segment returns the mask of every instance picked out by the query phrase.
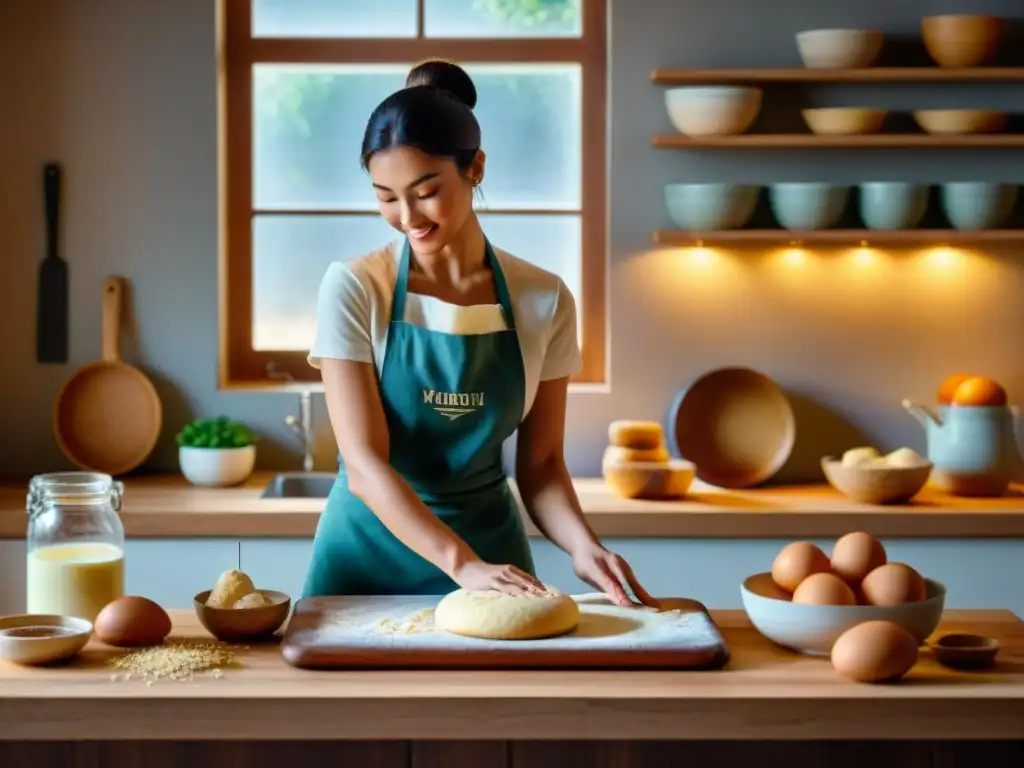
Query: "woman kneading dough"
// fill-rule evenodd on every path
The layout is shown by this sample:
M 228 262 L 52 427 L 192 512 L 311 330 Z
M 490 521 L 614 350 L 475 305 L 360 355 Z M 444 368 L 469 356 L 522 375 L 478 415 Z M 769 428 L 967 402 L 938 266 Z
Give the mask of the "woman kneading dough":
M 385 99 L 370 116 L 362 144 L 362 165 L 369 173 L 383 218 L 403 236 L 391 244 L 351 261 L 332 263 L 322 281 L 317 302 L 316 336 L 308 360 L 321 371 L 329 414 L 340 452 L 340 469 L 317 529 L 303 595 L 445 594 L 459 588 L 523 596 L 545 594 L 536 576 L 528 540 L 502 462 L 502 443 L 518 430 L 516 478 L 524 505 L 540 531 L 571 556 L 575 574 L 618 604 L 655 604 L 622 558 L 603 547 L 584 521 L 562 454 L 568 379 L 581 368 L 574 298 L 559 277 L 490 245 L 473 208 L 473 191 L 484 179 L 485 157 L 475 114 L 476 89 L 464 69 L 444 61 L 429 61 L 412 68 L 404 88 Z

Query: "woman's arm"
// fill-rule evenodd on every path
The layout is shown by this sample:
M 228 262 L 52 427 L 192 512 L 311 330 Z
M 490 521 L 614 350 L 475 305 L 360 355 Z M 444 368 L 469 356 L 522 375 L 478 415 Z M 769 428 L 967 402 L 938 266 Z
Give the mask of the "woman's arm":
M 323 358 L 320 363 L 328 411 L 338 447 L 348 475 L 350 491 L 364 502 L 402 543 L 436 566 L 462 586 L 477 589 L 498 588 L 515 594 L 541 587 L 531 576 L 510 565 L 495 565 L 484 563 L 466 542 L 434 514 L 389 463 L 389 435 L 373 364 L 339 359 Z
M 641 602 L 655 607 L 658 603 L 641 587 L 625 560 L 604 548 L 586 522 L 564 460 L 564 432 L 568 377 L 541 382 L 532 408 L 518 431 L 515 475 L 519 492 L 530 517 L 545 536 L 571 556 L 578 576 L 620 604 L 631 603 L 625 589 L 627 585 Z

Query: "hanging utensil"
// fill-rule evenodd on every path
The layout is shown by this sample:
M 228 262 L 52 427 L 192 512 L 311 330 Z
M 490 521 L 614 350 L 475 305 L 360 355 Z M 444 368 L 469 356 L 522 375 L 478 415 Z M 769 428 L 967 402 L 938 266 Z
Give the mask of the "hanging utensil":
M 37 361 L 43 363 L 66 363 L 68 359 L 68 280 L 67 263 L 59 256 L 58 227 L 61 181 L 61 167 L 55 163 L 47 163 L 43 168 L 44 190 L 44 208 L 46 227 L 46 254 L 40 265 L 37 304 Z

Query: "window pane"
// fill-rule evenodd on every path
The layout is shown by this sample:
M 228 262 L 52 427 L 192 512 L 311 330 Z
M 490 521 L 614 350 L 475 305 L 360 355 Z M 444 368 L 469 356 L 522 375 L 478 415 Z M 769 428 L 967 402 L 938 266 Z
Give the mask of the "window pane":
M 352 38 L 415 37 L 417 33 L 417 0 L 252 0 L 252 33 L 254 37 L 331 37 Z
M 335 66 L 299 65 L 256 65 L 254 69 L 254 205 L 258 208 L 346 208 L 376 210 L 376 200 L 366 174 L 359 166 L 359 153 L 366 122 L 373 109 L 388 95 L 403 86 L 409 67 L 405 65 L 339 65 Z
M 476 114 L 481 126 L 484 148 L 487 157 L 483 192 L 487 205 L 496 208 L 579 208 L 581 204 L 582 117 L 581 70 L 580 65 L 466 65 L 479 91 Z
M 580 0 L 425 0 L 425 35 L 429 37 L 580 37 L 581 31 Z
M 365 173 L 359 168 L 358 153 L 368 116 L 381 100 L 403 86 L 409 65 L 257 65 L 254 69 L 254 205 L 258 208 L 322 208 L 375 209 L 376 202 Z M 483 190 L 487 205 L 493 208 L 579 208 L 581 203 L 581 73 L 579 65 L 466 64 L 478 88 L 477 117 L 481 124 L 488 165 Z
M 253 227 L 253 349 L 258 350 L 305 350 L 311 347 L 315 325 L 315 304 L 319 284 L 330 262 L 353 259 L 385 244 L 397 234 L 379 215 L 331 216 L 304 216 L 271 215 L 255 217 Z
M 304 216 L 270 215 L 256 217 L 254 221 L 253 296 L 253 345 L 255 350 L 307 350 L 312 343 L 315 321 L 315 305 L 318 286 L 331 261 L 356 258 L 389 242 L 398 234 L 378 216 Z M 581 230 L 579 216 L 529 216 L 480 214 L 481 223 L 490 240 L 497 246 L 561 276 L 581 304 Z

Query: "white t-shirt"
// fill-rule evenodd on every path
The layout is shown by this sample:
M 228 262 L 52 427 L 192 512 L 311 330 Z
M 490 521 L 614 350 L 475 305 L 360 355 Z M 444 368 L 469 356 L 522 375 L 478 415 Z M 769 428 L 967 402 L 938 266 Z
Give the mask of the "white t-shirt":
M 383 367 L 392 302 L 403 241 L 399 239 L 380 249 L 353 260 L 331 264 L 321 282 L 317 300 L 315 338 L 307 360 L 318 369 L 322 358 L 334 358 L 375 364 L 379 375 Z M 577 316 L 574 298 L 560 277 L 495 247 L 495 253 L 508 285 L 525 372 L 524 417 L 530 410 L 540 382 L 577 374 L 583 367 L 577 332 Z M 458 306 L 433 297 L 409 292 L 407 296 L 403 321 L 433 330 L 462 335 L 489 333 L 508 329 L 501 304 Z

